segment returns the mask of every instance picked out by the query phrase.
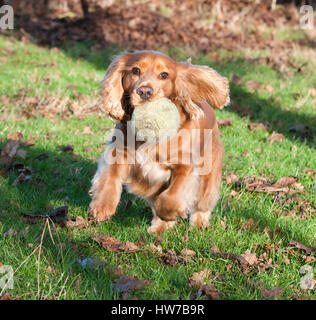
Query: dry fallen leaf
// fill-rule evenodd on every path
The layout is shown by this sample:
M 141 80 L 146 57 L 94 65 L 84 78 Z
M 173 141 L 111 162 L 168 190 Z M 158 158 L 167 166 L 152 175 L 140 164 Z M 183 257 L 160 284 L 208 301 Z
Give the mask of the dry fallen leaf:
M 231 118 L 225 118 L 221 119 L 218 119 L 217 122 L 219 127 L 222 128 L 220 127 L 232 126 L 233 124 L 233 122 Z
M 223 220 L 220 221 L 221 226 L 226 230 L 228 228 L 227 221 L 226 215 Z
M 128 241 L 126 242 L 122 242 L 114 238 L 107 235 L 98 235 L 91 238 L 100 244 L 107 250 L 117 252 L 135 252 L 139 250 L 139 247 L 134 243 Z
M 88 126 L 86 126 L 83 131 L 82 134 L 86 135 L 90 135 L 94 134 L 90 127 Z
M 9 140 L 9 141 L 4 147 L 1 151 L 0 162 L 1 164 L 8 165 L 17 154 L 20 145 L 18 140 Z
M 188 280 L 188 286 L 191 288 L 198 288 L 198 290 L 196 294 L 195 293 L 196 298 L 205 295 L 208 299 L 213 300 L 218 300 L 219 298 L 219 292 L 215 286 L 209 282 L 211 274 L 209 270 L 207 269 L 201 270 L 203 271 L 193 273 L 192 278 L 191 276 Z
M 121 276 L 121 277 L 115 280 L 114 281 L 113 288 L 115 292 L 122 293 L 129 293 L 129 292 L 142 289 L 150 285 L 150 281 L 148 280 L 141 280 L 137 277 L 131 277 Z
M 209 280 L 211 274 L 209 269 L 204 269 L 204 270 L 197 272 L 193 273 L 192 278 L 191 276 L 188 280 L 188 285 L 191 287 L 201 286 L 201 285 L 205 284 L 205 282 Z
M 270 290 L 269 290 L 262 288 L 260 290 L 265 299 L 272 299 L 270 298 L 274 299 L 280 296 L 282 291 L 283 291 L 283 288 L 281 288 L 277 287 L 279 288 L 274 288 Z
M 255 80 L 250 80 L 245 83 L 246 87 L 247 87 L 251 90 L 254 91 L 252 90 L 258 89 L 262 87 L 262 84 L 259 82 Z
M 235 261 L 236 261 L 244 268 L 249 266 L 249 264 L 246 259 L 242 256 L 241 255 L 224 252 L 217 252 L 211 251 L 214 256 L 222 258 L 229 259 Z
M 248 125 L 247 125 L 250 130 L 252 131 L 256 129 L 266 130 L 268 128 L 268 124 L 266 123 L 248 123 Z
M 231 80 L 234 84 L 238 85 L 241 85 L 242 83 L 242 79 L 238 76 L 234 74 L 234 76 L 233 74 Z
M 313 180 L 314 178 L 315 180 L 316 174 L 316 170 L 314 170 L 310 168 L 306 168 L 308 167 L 304 168 L 302 172 L 311 176 Z
M 251 251 L 250 250 L 246 250 L 245 254 L 241 254 L 241 256 L 245 258 L 245 259 L 248 263 L 251 266 L 257 263 L 258 262 L 257 257 L 255 253 L 251 253 Z
M 182 250 L 179 256 L 180 260 L 181 258 L 185 260 L 186 260 L 186 261 L 190 259 L 197 254 L 196 253 L 196 252 L 192 250 L 186 248 Z
M 284 135 L 282 134 L 278 134 L 280 133 L 273 132 L 267 139 L 267 140 L 271 146 L 274 142 L 276 142 L 283 143 Z
M 292 245 L 299 249 L 304 251 L 308 254 L 311 254 L 313 250 L 302 244 L 296 241 L 292 240 L 289 243 L 289 245 Z
M 270 93 L 274 93 L 274 87 L 272 85 L 268 84 L 265 85 L 265 90 Z
M 309 90 L 310 94 L 314 97 L 316 97 L 316 89 L 314 88 L 310 88 Z
M 272 184 L 267 178 L 263 177 L 258 177 L 252 176 L 250 177 L 244 177 L 243 181 L 243 185 L 244 183 L 246 189 L 251 192 L 268 192 L 266 193 L 281 192 L 287 193 L 291 190 L 293 192 L 304 192 L 304 187 L 295 182 L 299 179 L 296 177 L 283 177 L 279 179 L 279 180 Z
M 298 177 L 283 177 L 279 179 L 273 184 L 272 183 L 272 187 L 279 188 L 287 187 L 295 183 L 298 179 Z
M 221 251 L 218 247 L 214 245 L 214 247 L 213 245 L 210 249 L 210 251 L 215 252 L 220 252 Z
M 13 134 L 8 133 L 7 135 L 7 139 L 12 140 L 16 140 L 20 142 L 23 142 L 23 134 L 19 132 L 16 132 Z
M 253 218 L 251 218 L 247 220 L 246 221 L 242 227 L 241 226 L 241 230 L 255 230 L 258 226 L 258 222 L 255 222 Z
M 231 173 L 225 176 L 224 177 L 228 185 L 231 185 L 239 181 L 239 176 L 233 173 Z

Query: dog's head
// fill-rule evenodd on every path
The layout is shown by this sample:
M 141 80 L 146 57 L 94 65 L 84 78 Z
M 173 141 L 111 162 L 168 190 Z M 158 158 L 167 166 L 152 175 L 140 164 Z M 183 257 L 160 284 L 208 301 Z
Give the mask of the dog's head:
M 102 82 L 101 87 L 101 95 L 102 97 L 101 108 L 111 116 L 115 121 L 121 121 L 128 112 L 130 108 L 134 108 L 146 102 L 165 97 L 180 105 L 191 118 L 198 118 L 204 114 L 197 104 L 202 100 L 208 100 L 214 108 L 219 109 L 229 103 L 229 91 L 228 80 L 220 75 L 214 70 L 206 66 L 198 66 L 192 65 L 190 60 L 183 63 L 177 63 L 167 56 L 161 53 L 152 51 L 140 51 L 132 54 L 130 53 L 123 54 L 114 60 L 109 67 L 105 77 Z

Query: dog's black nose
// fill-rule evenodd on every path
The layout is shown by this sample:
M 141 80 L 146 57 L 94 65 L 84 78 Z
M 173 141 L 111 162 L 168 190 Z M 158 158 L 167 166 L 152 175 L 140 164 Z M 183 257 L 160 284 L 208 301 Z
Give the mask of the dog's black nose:
M 147 100 L 151 97 L 153 93 L 153 89 L 151 87 L 145 86 L 141 86 L 143 87 L 139 87 L 136 91 L 136 92 L 140 97 L 143 100 Z

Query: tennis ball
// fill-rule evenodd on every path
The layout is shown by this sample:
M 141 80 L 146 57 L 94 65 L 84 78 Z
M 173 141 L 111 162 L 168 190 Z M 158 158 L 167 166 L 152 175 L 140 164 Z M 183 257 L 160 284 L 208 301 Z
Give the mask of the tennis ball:
M 133 112 L 131 122 L 133 130 L 137 140 L 141 141 L 145 141 L 151 143 L 159 143 L 164 142 L 174 137 L 178 130 L 180 125 L 180 115 L 176 106 L 172 101 L 168 99 L 163 97 L 152 102 L 149 102 L 142 105 L 136 107 Z

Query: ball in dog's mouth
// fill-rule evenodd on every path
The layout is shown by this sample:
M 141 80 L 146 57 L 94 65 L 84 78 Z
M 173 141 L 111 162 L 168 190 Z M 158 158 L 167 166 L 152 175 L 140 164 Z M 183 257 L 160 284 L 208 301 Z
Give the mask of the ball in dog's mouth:
M 131 127 L 138 141 L 145 141 L 151 143 L 159 143 L 167 141 L 175 136 L 180 126 L 180 115 L 176 106 L 172 101 L 166 98 L 161 98 L 154 101 L 146 103 L 142 105 L 136 107 L 133 112 L 131 122 Z

